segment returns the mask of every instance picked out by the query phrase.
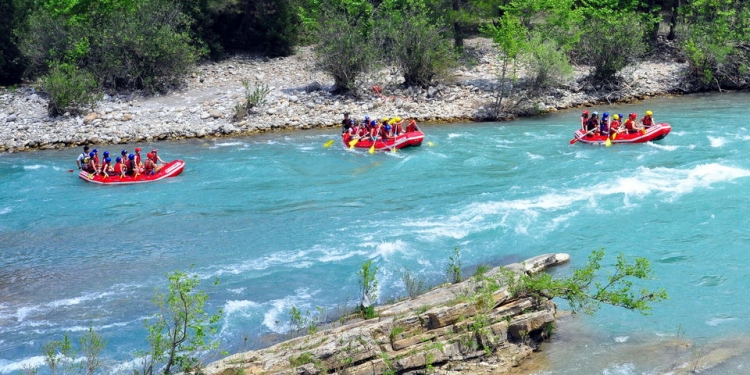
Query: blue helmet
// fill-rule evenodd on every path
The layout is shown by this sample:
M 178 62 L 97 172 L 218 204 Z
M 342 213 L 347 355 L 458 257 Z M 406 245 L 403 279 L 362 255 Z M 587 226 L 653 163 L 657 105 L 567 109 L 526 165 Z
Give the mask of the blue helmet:
M 376 127 L 376 122 L 377 121 L 373 120 L 370 122 L 370 126 L 374 127 L 375 125 Z
M 111 162 L 111 158 L 110 157 L 106 157 L 105 160 L 106 163 L 110 163 Z
M 95 154 L 95 153 L 96 152 L 92 151 L 89 153 L 89 157 L 93 158 Z
M 369 117 L 371 116 L 367 115 L 365 116 L 365 120 L 369 120 L 371 118 Z
M 91 151 L 94 153 L 98 153 L 98 151 L 96 148 Z
M 104 151 L 103 155 L 106 159 L 109 155 L 109 151 Z
M 609 113 L 608 112 L 604 112 L 602 115 L 602 118 L 607 118 L 609 117 Z
M 134 160 L 135 156 L 135 155 L 131 153 L 131 154 L 128 155 L 128 159 L 130 160 Z
M 595 110 L 592 114 L 592 116 L 598 116 L 598 112 L 596 111 Z
M 128 154 L 127 150 L 122 150 L 121 152 L 121 156 L 122 155 L 124 156 Z
M 122 158 L 121 157 L 117 157 L 116 160 L 116 162 L 121 162 L 122 160 Z
M 386 125 L 385 128 L 388 132 L 389 131 L 391 130 L 391 126 L 390 125 Z

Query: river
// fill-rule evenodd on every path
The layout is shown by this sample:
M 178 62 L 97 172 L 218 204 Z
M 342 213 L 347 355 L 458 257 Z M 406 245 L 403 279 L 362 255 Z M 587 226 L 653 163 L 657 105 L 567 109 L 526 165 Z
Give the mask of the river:
M 549 365 L 538 374 L 648 374 L 668 365 L 654 359 L 653 348 L 674 337 L 685 337 L 703 351 L 726 342 L 739 351 L 707 374 L 745 374 L 750 363 L 750 353 L 734 341 L 750 332 L 750 295 L 744 293 L 750 271 L 750 228 L 746 221 L 750 204 L 750 172 L 749 93 L 659 98 L 636 104 L 589 108 L 600 112 L 621 113 L 654 111 L 655 120 L 672 124 L 672 134 L 655 143 L 606 147 L 570 143 L 581 110 L 563 111 L 546 116 L 503 123 L 422 125 L 427 137 L 422 147 L 375 154 L 345 149 L 339 141 L 327 149 L 322 144 L 336 138 L 336 129 L 269 134 L 240 138 L 188 140 L 137 145 L 148 149 L 158 147 L 162 159 L 185 159 L 187 167 L 181 176 L 149 185 L 101 186 L 84 183 L 71 172 L 80 149 L 0 154 L 0 373 L 13 373 L 42 362 L 40 346 L 65 334 L 75 338 L 91 327 L 109 340 L 104 354 L 109 372 L 132 360 L 132 352 L 148 348 L 143 321 L 157 310 L 150 301 L 156 288 L 165 289 L 167 272 L 192 269 L 204 282 L 201 288 L 209 294 L 208 311 L 224 310 L 219 336 L 222 349 L 231 352 L 262 347 L 290 330 L 289 309 L 317 312 L 319 306 L 329 317 L 358 301 L 357 271 L 368 258 L 378 267 L 379 303 L 406 295 L 401 275 L 408 270 L 432 285 L 445 282 L 450 255 L 458 248 L 466 277 L 480 264 L 499 265 L 550 252 L 570 253 L 571 263 L 552 272 L 563 277 L 584 264 L 592 250 L 605 248 L 604 272 L 611 270 L 617 254 L 649 259 L 656 278 L 643 285 L 666 289 L 671 299 L 655 305 L 650 317 L 606 305 L 593 316 L 580 315 L 560 325 L 558 336 L 543 351 Z M 115 154 L 136 145 L 96 146 Z

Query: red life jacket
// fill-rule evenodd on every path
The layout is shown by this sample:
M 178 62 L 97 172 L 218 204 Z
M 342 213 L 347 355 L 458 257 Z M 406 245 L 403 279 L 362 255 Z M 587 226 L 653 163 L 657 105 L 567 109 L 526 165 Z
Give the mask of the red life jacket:
M 651 116 L 644 116 L 641 122 L 642 122 L 644 126 L 649 126 L 653 125 L 653 120 Z

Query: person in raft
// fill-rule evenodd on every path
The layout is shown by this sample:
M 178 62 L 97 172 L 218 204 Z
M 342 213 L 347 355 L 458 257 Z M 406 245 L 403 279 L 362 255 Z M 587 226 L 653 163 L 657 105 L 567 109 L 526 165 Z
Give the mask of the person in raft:
M 161 163 L 162 164 L 166 164 L 166 162 L 159 157 L 158 154 L 158 150 L 156 149 L 152 149 L 151 152 L 154 156 L 154 160 L 157 164 Z
M 121 157 L 116 157 L 116 162 L 113 168 L 113 173 L 121 178 L 125 176 L 125 172 L 126 168 L 124 167 L 123 160 Z
M 138 174 L 138 169 L 137 165 L 135 161 L 135 154 L 129 154 L 128 157 L 126 167 L 127 165 L 126 175 L 129 176 L 137 176 Z
M 637 124 L 637 114 L 635 113 L 630 113 L 627 120 L 624 123 L 624 125 L 626 133 L 633 133 L 637 132 L 638 125 Z
M 86 145 L 86 146 L 83 147 L 83 152 L 77 157 L 76 162 L 77 166 L 79 170 L 83 170 L 88 172 L 90 172 L 85 169 L 88 167 L 88 163 L 89 153 L 90 147 Z
M 623 129 L 622 128 L 622 124 L 620 120 L 622 116 L 618 114 L 614 114 L 612 117 L 613 119 L 610 124 L 610 134 L 613 134 L 612 135 L 621 133 L 625 130 Z
M 416 120 L 412 118 L 409 122 L 406 128 L 406 132 L 415 132 L 419 131 L 421 132 L 420 128 L 417 125 Z
M 581 118 L 581 127 L 582 131 L 586 132 L 587 123 L 589 119 L 589 112 L 588 110 L 584 110 L 582 113 Z
M 598 134 L 599 126 L 599 122 L 598 113 L 599 112 L 595 111 L 591 114 L 591 116 L 586 123 L 586 134 Z
M 140 171 L 141 169 L 142 171 L 143 166 L 141 154 L 140 153 L 142 149 L 140 147 L 136 147 L 135 150 L 135 158 L 136 164 Z
M 158 166 L 156 164 L 154 160 L 154 154 L 152 153 L 148 153 L 145 161 L 143 165 L 143 173 L 146 175 L 154 174 L 158 170 Z
M 640 122 L 643 128 L 647 129 L 656 123 L 654 121 L 652 114 L 653 115 L 652 111 L 648 110 L 647 110 L 644 117 L 642 118 Z
M 342 130 L 342 134 L 348 132 L 352 125 L 351 121 L 349 117 L 350 114 L 348 112 L 344 112 L 344 117 L 342 121 L 341 120 Z

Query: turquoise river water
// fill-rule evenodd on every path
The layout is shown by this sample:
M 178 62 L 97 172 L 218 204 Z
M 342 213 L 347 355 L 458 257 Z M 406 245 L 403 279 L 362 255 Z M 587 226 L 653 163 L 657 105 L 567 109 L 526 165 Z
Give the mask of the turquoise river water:
M 570 253 L 571 263 L 552 272 L 564 276 L 585 263 L 592 249 L 606 249 L 605 272 L 619 254 L 650 259 L 656 278 L 645 286 L 665 288 L 671 296 L 648 316 L 605 306 L 594 316 L 577 316 L 562 324 L 558 336 L 544 350 L 547 363 L 538 374 L 655 374 L 667 371 L 673 360 L 653 349 L 668 340 L 685 337 L 703 352 L 725 345 L 735 352 L 705 374 L 749 374 L 750 352 L 740 344 L 750 333 L 750 267 L 750 129 L 750 94 L 712 94 L 650 100 L 643 103 L 590 109 L 621 113 L 654 111 L 656 120 L 671 123 L 673 131 L 665 140 L 650 144 L 602 146 L 569 143 L 579 120 L 579 109 L 505 123 L 422 125 L 428 137 L 423 147 L 377 154 L 343 149 L 340 141 L 325 149 L 324 142 L 337 138 L 338 129 L 269 134 L 242 138 L 192 140 L 140 145 L 146 148 L 157 146 L 164 159 L 184 158 L 188 166 L 179 177 L 147 185 L 99 186 L 83 182 L 69 172 L 80 149 L 0 154 L 0 373 L 16 373 L 42 362 L 40 346 L 67 333 L 74 339 L 92 326 L 109 340 L 104 354 L 110 372 L 127 367 L 134 351 L 148 348 L 143 320 L 157 310 L 150 301 L 156 288 L 164 289 L 168 271 L 194 269 L 209 294 L 208 311 L 225 310 L 219 335 L 222 349 L 232 352 L 262 347 L 290 329 L 288 312 L 293 306 L 308 312 L 320 307 L 330 314 L 358 302 L 357 270 L 369 258 L 379 267 L 379 302 L 406 295 L 401 276 L 405 268 L 434 284 L 446 281 L 446 267 L 456 246 L 467 276 L 478 264 L 499 265 L 550 252 Z M 98 146 L 115 154 L 136 145 Z

